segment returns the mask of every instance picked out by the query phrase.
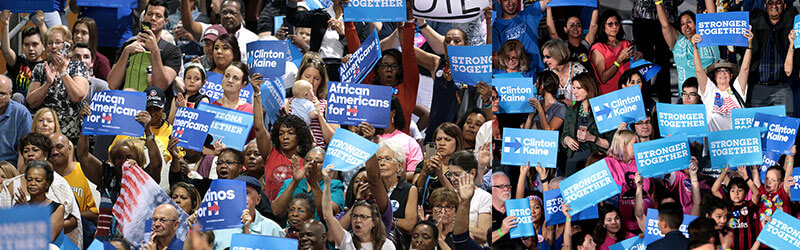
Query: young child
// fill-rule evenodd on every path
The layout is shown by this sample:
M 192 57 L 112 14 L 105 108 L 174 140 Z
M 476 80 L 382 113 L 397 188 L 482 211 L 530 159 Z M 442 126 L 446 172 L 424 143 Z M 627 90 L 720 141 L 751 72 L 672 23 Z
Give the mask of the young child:
M 789 195 L 791 186 L 794 185 L 794 179 L 791 177 L 794 163 L 794 155 L 796 151 L 795 146 L 792 146 L 790 154 L 785 155 L 784 167 L 778 166 L 772 166 L 767 169 L 763 186 L 760 180 L 757 166 L 751 166 L 752 178 L 747 179 L 747 183 L 751 190 L 758 190 L 757 196 L 754 196 L 757 201 L 758 211 L 757 218 L 760 222 L 756 231 L 760 232 L 764 224 L 771 219 L 774 212 L 779 209 L 787 213 L 791 213 L 790 205 L 791 201 Z M 784 179 L 787 175 L 789 177 L 784 183 Z
M 173 102 L 170 111 L 169 119 L 170 123 L 174 123 L 176 107 L 182 107 L 197 108 L 200 102 L 210 103 L 209 97 L 200 93 L 200 89 L 206 84 L 206 72 L 202 65 L 193 62 L 186 64 L 183 78 L 186 91 L 183 95 L 179 93 Z
M 733 204 L 727 208 L 729 212 L 727 225 L 733 234 L 733 240 L 732 249 L 745 249 L 750 247 L 754 242 L 757 235 L 755 215 L 758 208 L 754 202 L 746 199 L 750 189 L 747 184 L 747 181 L 743 178 L 747 178 L 746 167 L 739 167 L 737 171 L 738 176 L 730 178 L 725 188 L 727 190 L 728 200 Z M 719 198 L 726 199 L 720 191 L 722 187 L 722 183 L 730 169 L 726 167 L 719 176 L 714 183 L 711 190 L 713 195 Z
M 315 106 L 312 100 L 315 95 L 312 84 L 310 82 L 303 80 L 299 80 L 294 83 L 292 90 L 294 98 L 291 102 L 286 101 L 289 107 L 289 113 L 297 116 L 301 118 L 310 126 L 311 120 L 310 113 L 315 110 Z

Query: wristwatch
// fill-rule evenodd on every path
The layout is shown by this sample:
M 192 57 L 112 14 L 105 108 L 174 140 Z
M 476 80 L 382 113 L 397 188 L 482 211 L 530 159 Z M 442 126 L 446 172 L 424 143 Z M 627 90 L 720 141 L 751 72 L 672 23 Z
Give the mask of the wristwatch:
M 67 75 L 68 75 L 68 73 L 65 69 L 65 71 L 61 73 L 59 77 L 62 78 Z

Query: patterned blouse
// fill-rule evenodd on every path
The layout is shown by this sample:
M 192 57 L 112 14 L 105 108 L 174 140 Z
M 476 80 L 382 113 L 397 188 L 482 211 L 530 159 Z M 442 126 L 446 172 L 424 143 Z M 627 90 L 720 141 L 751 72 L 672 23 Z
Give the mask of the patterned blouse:
M 82 122 L 79 113 L 84 101 L 76 103 L 71 102 L 66 89 L 60 77 L 56 77 L 55 83 L 51 85 L 45 98 L 37 110 L 44 107 L 54 110 L 60 123 L 62 133 L 68 137 L 71 141 L 76 142 L 81 133 Z M 76 60 L 70 60 L 66 71 L 71 77 L 80 76 L 88 79 L 88 71 L 84 63 Z M 38 82 L 45 84 L 47 80 L 45 73 L 44 63 L 40 63 L 35 66 L 33 70 L 32 82 Z

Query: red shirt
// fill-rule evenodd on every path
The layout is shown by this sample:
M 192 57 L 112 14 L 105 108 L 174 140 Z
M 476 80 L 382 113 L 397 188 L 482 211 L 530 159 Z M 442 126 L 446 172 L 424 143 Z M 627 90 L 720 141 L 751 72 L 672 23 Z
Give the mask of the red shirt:
M 275 145 L 275 146 L 267 159 L 264 167 L 265 171 L 264 181 L 265 183 L 264 192 L 271 201 L 275 200 L 280 192 L 280 188 L 282 187 L 284 180 L 292 178 L 291 161 L 276 149 L 280 145 Z M 304 161 L 301 157 L 300 162 L 300 166 L 304 165 Z
M 759 222 L 764 220 L 766 216 L 772 216 L 776 209 L 780 209 L 788 214 L 791 211 L 790 206 L 791 201 L 785 191 L 781 185 L 776 192 L 768 193 L 765 189 L 763 184 L 759 188 L 759 194 L 757 198 L 758 200 L 758 211 L 757 218 Z M 759 227 L 757 231 L 760 232 L 761 230 L 761 223 L 756 223 Z

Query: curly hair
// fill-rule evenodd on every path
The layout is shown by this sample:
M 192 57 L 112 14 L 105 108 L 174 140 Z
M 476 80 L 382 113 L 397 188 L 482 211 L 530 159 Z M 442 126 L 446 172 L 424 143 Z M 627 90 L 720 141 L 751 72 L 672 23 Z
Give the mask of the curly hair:
M 297 153 L 300 157 L 304 157 L 310 151 L 314 144 L 312 142 L 312 135 L 308 126 L 299 116 L 291 115 L 285 115 L 279 118 L 272 127 L 271 136 L 272 144 L 278 148 L 279 151 L 283 150 L 279 148 L 280 142 L 278 136 L 281 127 L 284 127 L 294 129 L 297 142 Z
M 40 133 L 33 132 L 25 135 L 20 138 L 17 150 L 17 152 L 22 152 L 25 146 L 30 145 L 37 147 L 43 151 L 46 157 L 50 156 L 53 146 L 52 142 L 49 137 L 44 135 Z
M 316 214 L 316 210 L 314 198 L 308 194 L 304 193 L 296 193 L 289 204 L 291 205 L 295 200 L 305 201 L 307 203 L 307 207 L 308 213 L 311 217 L 312 220 L 315 214 Z
M 26 178 L 27 178 L 32 170 L 36 169 L 40 169 L 44 171 L 45 171 L 45 179 L 47 183 L 47 188 L 44 188 L 44 190 L 47 190 L 53 182 L 54 180 L 54 171 L 51 165 L 46 161 L 33 161 L 26 163 L 26 169 L 24 174 Z

